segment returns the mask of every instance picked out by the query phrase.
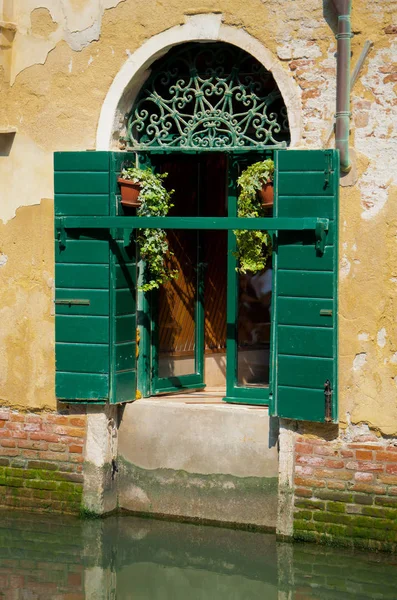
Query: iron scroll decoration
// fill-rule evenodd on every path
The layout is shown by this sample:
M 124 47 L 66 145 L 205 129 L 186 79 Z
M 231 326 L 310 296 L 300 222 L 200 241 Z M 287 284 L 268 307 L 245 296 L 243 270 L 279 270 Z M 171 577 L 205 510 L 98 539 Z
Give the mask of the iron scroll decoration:
M 131 149 L 169 149 L 176 148 L 198 150 L 254 149 L 265 146 L 286 147 L 290 140 L 288 119 L 285 105 L 272 75 L 253 57 L 244 51 L 231 45 L 222 43 L 210 44 L 195 44 L 180 45 L 154 64 L 151 75 L 143 87 L 132 110 L 127 116 L 127 131 L 124 140 Z

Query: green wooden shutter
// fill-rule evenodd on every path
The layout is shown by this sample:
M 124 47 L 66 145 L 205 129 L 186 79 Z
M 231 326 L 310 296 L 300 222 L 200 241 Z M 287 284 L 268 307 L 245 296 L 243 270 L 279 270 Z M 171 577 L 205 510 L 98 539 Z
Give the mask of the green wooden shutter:
M 66 229 L 64 239 L 60 244 L 57 229 L 55 243 L 55 265 L 56 395 L 58 399 L 70 402 L 113 403 L 134 400 L 136 391 L 136 361 L 135 350 L 136 328 L 136 265 L 134 243 L 125 249 L 123 231 L 71 229 Z M 118 195 L 117 178 L 121 162 L 134 157 L 126 153 L 96 152 L 59 152 L 54 154 L 55 217 L 80 216 L 114 216 L 117 212 Z
M 329 420 L 336 421 L 337 417 L 337 234 L 339 174 L 339 158 L 337 152 L 332 150 L 280 150 L 275 155 L 276 176 L 275 181 L 275 217 L 317 217 L 329 219 L 329 228 L 326 238 L 324 252 L 316 250 L 315 232 L 277 232 L 274 261 L 275 273 L 273 294 L 274 310 L 273 347 L 273 377 L 271 410 L 274 415 L 286 418 L 322 422 Z M 324 386 L 329 380 L 332 391 L 330 410 L 326 410 L 325 391 Z

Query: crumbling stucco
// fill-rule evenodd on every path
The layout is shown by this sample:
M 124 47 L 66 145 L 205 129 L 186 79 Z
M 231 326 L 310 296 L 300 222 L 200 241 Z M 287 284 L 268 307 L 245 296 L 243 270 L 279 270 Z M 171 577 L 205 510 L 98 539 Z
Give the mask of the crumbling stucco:
M 94 41 L 99 40 L 103 15 L 106 9 L 112 8 L 124 0 L 14 0 L 14 18 L 17 25 L 17 34 L 14 41 L 11 75 L 11 84 L 15 81 L 18 74 L 24 69 L 35 64 L 44 64 L 50 51 L 64 39 L 73 51 L 80 51 Z
M 57 24 L 52 20 L 51 14 L 47 8 L 38 8 L 33 10 L 31 14 L 31 31 L 32 35 L 46 38 L 57 29 Z
M 0 269 L 0 405 L 32 410 L 40 408 L 46 408 L 54 410 L 56 406 L 54 384 L 54 321 L 52 314 L 54 260 L 53 255 L 53 201 L 44 199 L 39 206 L 19 208 L 16 216 L 7 226 L 0 224 L 0 258 L 5 255 L 7 259 Z
M 0 268 L 0 305 L 2 324 L 0 331 L 0 401 L 17 406 L 55 406 L 52 309 L 53 243 L 51 202 L 40 199 L 52 197 L 52 151 L 94 148 L 100 112 L 108 90 L 128 57 L 155 35 L 186 22 L 186 15 L 216 12 L 225 25 L 248 32 L 273 54 L 278 65 L 296 84 L 302 103 L 302 146 L 309 148 L 324 147 L 334 112 L 335 88 L 335 19 L 331 3 L 318 0 L 249 0 L 192 0 L 187 4 L 182 0 L 163 1 L 155 0 L 14 0 L 13 18 L 18 27 L 12 46 L 11 87 L 0 69 L 0 124 L 19 127 L 8 153 L 0 151 L 1 210 L 0 252 L 9 258 Z M 397 163 L 396 109 L 395 32 L 392 25 L 397 6 L 395 0 L 353 1 L 353 66 L 368 39 L 374 44 L 352 93 L 352 142 L 357 154 L 357 184 L 341 189 L 340 205 L 339 374 L 339 415 L 342 426 L 348 423 L 366 423 L 389 435 L 397 433 L 397 405 L 395 401 L 397 369 L 396 355 L 397 273 L 396 231 L 397 223 Z M 352 368 L 357 356 L 365 354 L 366 359 L 359 369 Z M 379 346 L 377 333 L 383 329 L 388 333 Z

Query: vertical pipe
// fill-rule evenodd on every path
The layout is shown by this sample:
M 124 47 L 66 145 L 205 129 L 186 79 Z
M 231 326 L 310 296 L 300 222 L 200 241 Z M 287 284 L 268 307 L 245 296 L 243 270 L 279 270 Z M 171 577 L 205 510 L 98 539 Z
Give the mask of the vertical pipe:
M 352 35 L 351 30 L 351 0 L 333 0 L 338 13 L 337 53 L 336 113 L 335 117 L 336 125 L 335 135 L 336 143 L 336 147 L 340 152 L 340 158 L 341 170 L 344 172 L 349 172 L 351 168 L 349 153 L 350 105 L 350 74 L 351 40 Z

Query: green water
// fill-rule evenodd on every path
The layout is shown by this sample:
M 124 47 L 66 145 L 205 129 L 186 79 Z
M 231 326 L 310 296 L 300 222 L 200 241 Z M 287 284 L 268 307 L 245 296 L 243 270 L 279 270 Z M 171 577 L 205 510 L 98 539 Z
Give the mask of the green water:
M 276 543 L 275 536 L 254 533 L 135 518 L 126 516 L 95 521 L 86 521 L 56 516 L 9 513 L 0 513 L 0 600 L 218 600 L 332 600 L 397 599 L 397 556 L 356 552 L 310 545 Z

